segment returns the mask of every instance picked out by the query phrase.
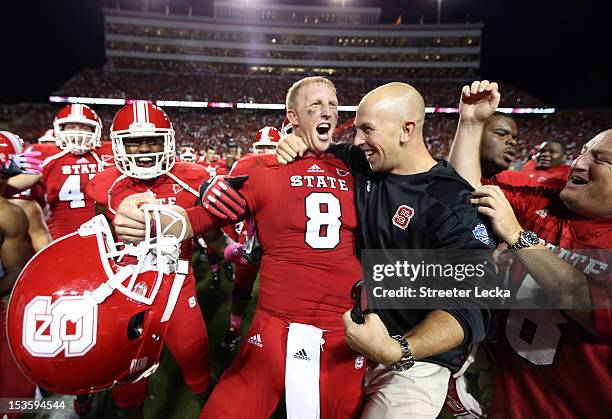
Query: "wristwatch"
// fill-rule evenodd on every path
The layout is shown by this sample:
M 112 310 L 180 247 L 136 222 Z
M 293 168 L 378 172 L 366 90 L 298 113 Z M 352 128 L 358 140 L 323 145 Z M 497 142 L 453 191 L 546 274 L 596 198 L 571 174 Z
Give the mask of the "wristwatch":
M 519 238 L 517 242 L 507 247 L 512 250 L 518 250 L 524 248 L 533 246 L 539 243 L 540 240 L 536 233 L 528 230 L 522 230 L 520 234 Z
M 401 335 L 394 335 L 391 337 L 400 343 L 402 354 L 400 360 L 390 366 L 396 371 L 406 371 L 414 365 L 414 359 L 411 352 L 411 349 L 406 339 Z

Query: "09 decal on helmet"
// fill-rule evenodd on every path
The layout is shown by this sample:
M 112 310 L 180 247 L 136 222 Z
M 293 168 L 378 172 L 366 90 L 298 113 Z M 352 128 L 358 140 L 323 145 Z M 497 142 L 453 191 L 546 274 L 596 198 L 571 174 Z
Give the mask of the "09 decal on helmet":
M 151 374 L 156 369 L 168 324 L 189 267 L 188 261 L 179 259 L 180 245 L 186 230 L 183 219 L 171 209 L 155 204 L 142 205 L 146 227 L 145 239 L 137 245 L 115 242 L 107 220 L 102 216 L 97 216 L 81 226 L 78 231 L 56 240 L 31 259 L 18 278 L 9 303 L 7 324 L 9 346 L 20 368 L 29 379 L 49 391 L 65 394 L 82 394 L 107 389 L 118 383 L 136 381 Z M 166 233 L 175 223 L 183 223 L 179 238 Z M 161 217 L 172 220 L 169 226 L 162 230 Z M 139 368 L 133 367 L 136 359 Z

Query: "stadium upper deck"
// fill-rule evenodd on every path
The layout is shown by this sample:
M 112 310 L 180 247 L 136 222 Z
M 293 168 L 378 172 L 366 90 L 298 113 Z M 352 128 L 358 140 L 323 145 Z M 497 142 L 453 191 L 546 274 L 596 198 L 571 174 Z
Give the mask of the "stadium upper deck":
M 109 9 L 104 9 L 107 63 L 111 69 L 143 69 L 143 63 L 152 62 L 151 70 L 177 67 L 177 63 L 183 63 L 182 68 L 204 69 L 225 74 L 228 68 L 237 73 L 270 74 L 322 74 L 342 76 L 365 75 L 371 72 L 396 76 L 405 72 L 413 77 L 417 68 L 424 78 L 435 78 L 440 74 L 452 73 L 454 78 L 473 77 L 480 65 L 481 24 L 441 25 L 400 25 L 378 24 L 379 8 L 346 8 L 268 5 L 257 4 L 257 8 L 250 8 L 243 3 L 226 1 L 215 3 L 215 17 L 206 17 Z M 166 61 L 170 66 L 159 65 Z

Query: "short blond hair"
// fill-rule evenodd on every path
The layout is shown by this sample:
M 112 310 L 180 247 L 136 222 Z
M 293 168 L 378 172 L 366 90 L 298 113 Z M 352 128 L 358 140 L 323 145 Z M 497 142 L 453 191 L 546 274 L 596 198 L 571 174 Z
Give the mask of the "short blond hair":
M 298 95 L 302 88 L 308 85 L 313 84 L 320 83 L 325 84 L 332 88 L 335 94 L 336 93 L 336 89 L 334 84 L 328 79 L 324 77 L 320 76 L 312 76 L 303 78 L 294 83 L 289 89 L 286 96 L 286 109 L 295 109 L 297 106 L 297 99 Z

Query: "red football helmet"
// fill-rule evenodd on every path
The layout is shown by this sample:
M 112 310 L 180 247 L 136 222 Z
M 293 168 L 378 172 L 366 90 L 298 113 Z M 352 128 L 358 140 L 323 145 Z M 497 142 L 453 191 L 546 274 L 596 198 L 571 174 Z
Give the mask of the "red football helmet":
M 176 160 L 175 133 L 168 115 L 160 108 L 153 104 L 145 101 L 134 101 L 120 109 L 115 116 L 111 128 L 111 137 L 116 166 L 124 175 L 140 179 L 148 179 L 155 178 L 170 171 L 174 165 Z M 137 137 L 164 137 L 164 146 L 161 152 L 153 153 L 127 154 L 123 140 Z M 150 160 L 145 164 L 143 159 Z
M 256 153 L 260 154 L 263 153 L 272 152 L 277 145 L 280 139 L 281 135 L 279 131 L 276 128 L 267 126 L 259 130 L 256 137 L 256 140 L 253 144 Z
M 53 123 L 55 136 L 57 140 L 57 145 L 63 149 L 67 149 L 76 154 L 83 154 L 93 147 L 100 147 L 101 141 L 102 122 L 98 115 L 92 109 L 86 105 L 80 104 L 72 104 L 66 106 L 59 111 Z M 93 128 L 93 132 L 80 129 L 63 130 L 65 124 L 81 124 L 89 126 Z
M 292 125 L 288 117 L 285 117 L 281 129 L 281 133 L 283 136 L 286 135 L 290 134 L 293 132 Z
M 0 131 L 0 163 L 4 163 L 11 158 L 16 154 L 23 153 L 23 140 L 19 136 L 8 131 Z
M 157 366 L 168 323 L 189 266 L 188 262 L 178 259 L 181 240 L 185 231 L 185 224 L 179 238 L 165 234 L 160 228 L 160 214 L 174 218 L 175 222 L 183 222 L 179 215 L 163 206 L 147 204 L 143 207 L 147 229 L 144 241 L 138 245 L 115 243 L 105 216 L 98 215 L 80 227 L 78 231 L 54 241 L 33 257 L 18 277 L 9 302 L 7 328 L 10 348 L 19 367 L 30 380 L 51 392 L 65 394 L 84 394 L 108 389 L 117 383 L 134 382 L 153 373 Z
M 57 140 L 53 129 L 49 129 L 45 131 L 45 133 L 39 139 L 38 137 L 38 142 L 39 144 L 46 143 L 57 143 Z
M 181 147 L 181 149 L 179 155 L 179 159 L 186 162 L 195 163 L 196 159 L 196 154 L 195 150 L 191 147 Z

